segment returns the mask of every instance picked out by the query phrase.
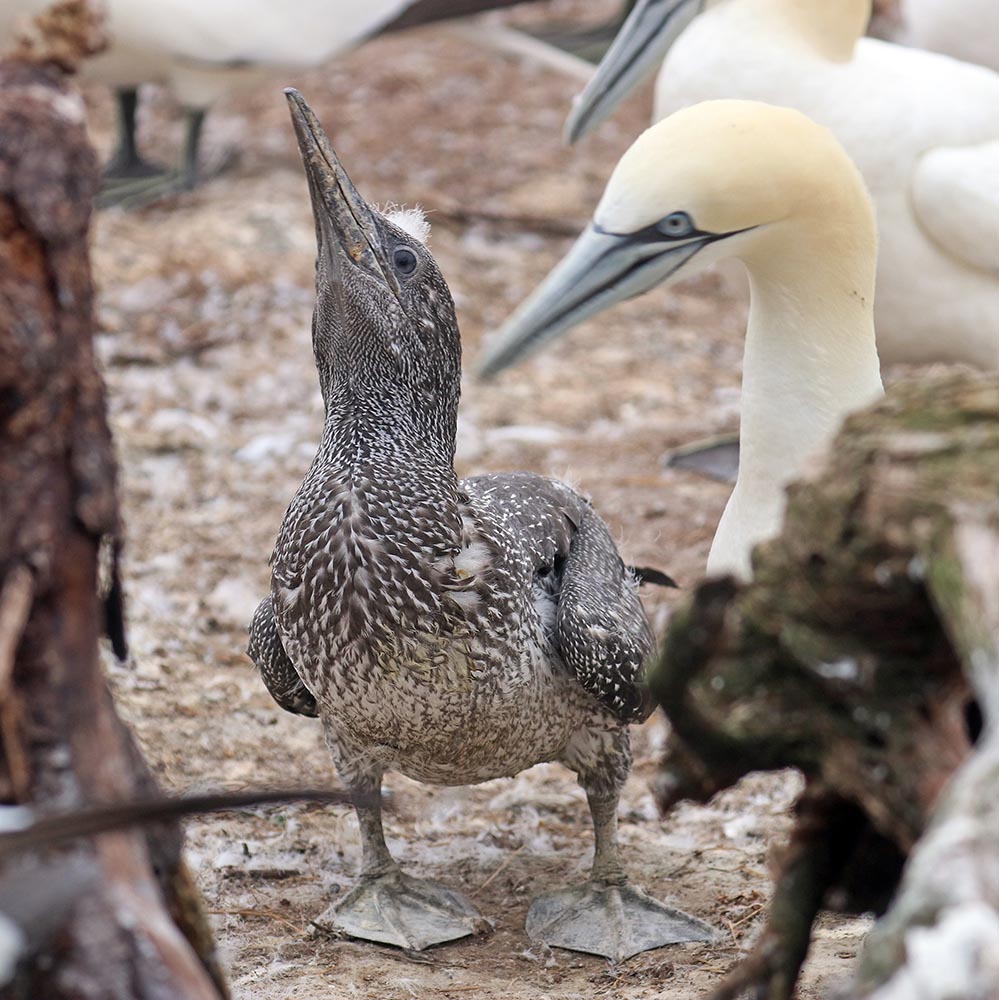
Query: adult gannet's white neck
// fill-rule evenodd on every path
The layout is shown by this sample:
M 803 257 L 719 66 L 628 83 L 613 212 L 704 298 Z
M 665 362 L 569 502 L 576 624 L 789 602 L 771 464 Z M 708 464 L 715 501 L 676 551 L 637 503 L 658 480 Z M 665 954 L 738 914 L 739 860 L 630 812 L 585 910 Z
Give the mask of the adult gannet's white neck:
M 873 321 L 876 233 L 872 206 L 858 171 L 832 135 L 796 111 L 753 102 L 716 100 L 680 111 L 645 132 L 618 163 L 589 227 L 555 270 L 509 321 L 483 363 L 483 373 L 493 374 L 581 320 L 621 300 L 690 275 L 725 257 L 742 260 L 750 275 L 752 300 L 744 358 L 740 472 L 709 554 L 708 571 L 749 576 L 751 546 L 777 532 L 783 517 L 785 486 L 832 438 L 844 415 L 872 401 L 882 392 Z

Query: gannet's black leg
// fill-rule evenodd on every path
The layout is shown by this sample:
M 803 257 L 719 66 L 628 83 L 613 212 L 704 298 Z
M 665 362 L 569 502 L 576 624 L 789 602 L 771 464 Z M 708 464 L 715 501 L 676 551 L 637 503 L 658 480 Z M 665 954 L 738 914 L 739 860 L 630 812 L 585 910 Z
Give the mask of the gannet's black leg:
M 407 875 L 392 857 L 385 842 L 381 816 L 380 795 L 381 773 L 374 779 L 348 781 L 357 800 L 355 806 L 362 842 L 362 866 L 359 884 L 341 900 L 333 904 L 313 923 L 320 929 L 418 951 L 433 945 L 487 931 L 491 925 L 464 895 L 437 882 Z
M 622 727 L 617 732 L 597 731 L 582 734 L 574 740 L 565 763 L 578 772 L 580 783 L 586 791 L 595 833 L 594 860 L 587 884 L 544 893 L 531 903 L 526 926 L 529 936 L 554 946 L 601 955 L 617 963 L 643 951 L 674 943 L 711 940 L 715 936 L 710 926 L 696 918 L 661 903 L 630 884 L 620 859 L 617 838 L 617 806 L 621 788 L 630 765 L 627 730 Z M 594 757 L 604 758 L 595 765 Z
M 97 199 L 98 207 L 117 205 L 127 208 L 138 208 L 170 195 L 189 190 L 197 186 L 201 178 L 198 165 L 201 136 L 206 112 L 204 108 L 184 108 L 185 125 L 184 140 L 179 166 L 172 170 L 159 170 L 150 175 L 136 174 L 128 175 L 108 175 L 111 182 L 105 184 Z M 134 111 L 133 107 L 133 126 L 134 130 Z
M 116 99 L 118 114 L 118 145 L 104 169 L 103 176 L 108 181 L 131 180 L 164 176 L 166 172 L 164 168 L 143 159 L 138 150 L 136 134 L 137 129 L 136 118 L 138 99 L 138 88 L 123 88 L 116 91 Z
M 202 130 L 206 113 L 204 109 L 198 108 L 186 108 L 185 112 L 186 122 L 183 155 L 180 171 L 181 190 L 190 190 L 197 185 L 199 178 L 198 160 Z

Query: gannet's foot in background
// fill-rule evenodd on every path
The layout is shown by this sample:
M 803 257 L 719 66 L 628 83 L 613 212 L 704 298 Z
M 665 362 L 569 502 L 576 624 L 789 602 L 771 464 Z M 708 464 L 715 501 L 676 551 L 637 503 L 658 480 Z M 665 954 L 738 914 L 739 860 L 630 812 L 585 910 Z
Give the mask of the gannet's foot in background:
M 380 876 L 366 877 L 342 900 L 332 905 L 313 923 L 320 929 L 418 951 L 434 945 L 489 931 L 492 925 L 464 895 L 432 880 L 416 878 L 396 870 Z
M 681 942 L 711 941 L 716 937 L 712 928 L 701 920 L 660 903 L 641 890 L 628 885 L 609 885 L 590 881 L 585 885 L 552 891 L 537 897 L 532 903 L 527 916 L 526 929 L 530 937 L 552 946 L 604 956 L 617 964 L 641 952 Z
M 116 206 L 128 209 L 141 208 L 167 197 L 190 190 L 197 185 L 198 178 L 183 170 L 162 170 L 146 175 L 140 175 L 117 179 L 106 179 L 95 199 L 98 209 Z
M 105 186 L 111 186 L 119 182 L 163 176 L 168 171 L 165 167 L 148 161 L 137 155 L 118 149 L 102 170 L 102 176 Z
M 193 190 L 204 182 L 237 166 L 241 157 L 236 149 L 228 149 L 208 169 L 193 169 L 190 164 L 177 169 L 153 168 L 151 174 L 127 176 L 119 178 L 106 175 L 100 191 L 94 200 L 98 208 L 118 207 L 130 210 L 140 209 L 164 199 Z

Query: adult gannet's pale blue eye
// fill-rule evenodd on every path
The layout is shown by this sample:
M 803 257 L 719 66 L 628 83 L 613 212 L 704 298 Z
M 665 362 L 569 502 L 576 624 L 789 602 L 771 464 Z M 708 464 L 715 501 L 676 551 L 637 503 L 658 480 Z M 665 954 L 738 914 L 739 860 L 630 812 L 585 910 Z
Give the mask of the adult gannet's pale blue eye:
M 672 213 L 664 218 L 657 227 L 662 234 L 671 238 L 679 238 L 691 235 L 696 231 L 691 217 L 685 212 L 680 211 Z

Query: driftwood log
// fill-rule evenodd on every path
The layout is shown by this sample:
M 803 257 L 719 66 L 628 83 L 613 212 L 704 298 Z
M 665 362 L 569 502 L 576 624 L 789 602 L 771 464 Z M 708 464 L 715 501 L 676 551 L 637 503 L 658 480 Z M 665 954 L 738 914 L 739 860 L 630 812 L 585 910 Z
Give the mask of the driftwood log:
M 881 404 L 848 420 L 819 475 L 792 487 L 782 536 L 755 551 L 753 584 L 741 587 L 728 579 L 706 581 L 673 619 L 660 661 L 651 673 L 652 686 L 675 731 L 655 791 L 663 809 L 685 798 L 703 802 L 751 771 L 797 767 L 807 779 L 790 840 L 783 852 L 769 918 L 753 950 L 714 994 L 730 999 L 753 987 L 772 1000 L 791 997 L 819 908 L 884 913 L 864 949 L 853 996 L 893 1000 L 999 996 L 999 377 L 954 375 L 893 387 Z
M 114 803 L 152 794 L 148 772 L 114 709 L 98 657 L 98 636 L 108 631 L 120 653 L 124 644 L 117 562 L 119 532 L 113 451 L 106 419 L 104 388 L 93 357 L 93 297 L 87 242 L 92 199 L 98 184 L 96 157 L 86 137 L 83 103 L 67 81 L 67 71 L 103 43 L 100 25 L 83 0 L 68 0 L 41 18 L 20 51 L 0 65 L 0 802 L 32 806 L 41 813 L 87 804 Z M 180 860 L 178 828 L 165 823 L 147 838 L 136 832 L 112 832 L 29 865 L 21 855 L 0 862 L 0 893 L 20 906 L 20 951 L 5 951 L 0 997 L 40 1000 L 217 1000 L 224 995 L 196 891 Z M 11 928 L 3 926 L 3 943 L 9 944 Z

